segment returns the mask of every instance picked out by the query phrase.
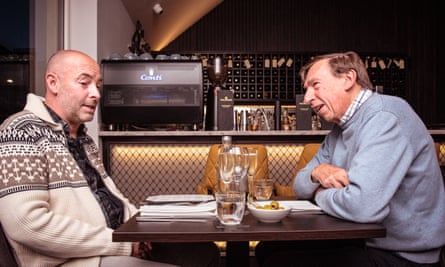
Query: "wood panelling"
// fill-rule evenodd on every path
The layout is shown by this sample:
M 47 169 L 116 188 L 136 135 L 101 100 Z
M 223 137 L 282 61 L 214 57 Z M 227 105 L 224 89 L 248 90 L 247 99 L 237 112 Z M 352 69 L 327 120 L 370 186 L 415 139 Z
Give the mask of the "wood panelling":
M 437 25 L 441 14 L 438 4 L 430 1 L 412 3 L 400 0 L 377 0 L 360 3 L 350 0 L 337 1 L 319 0 L 304 1 L 284 0 L 226 0 L 166 47 L 164 51 L 226 51 L 269 52 L 278 51 L 301 52 L 324 52 L 354 50 L 360 53 L 394 53 L 407 55 L 409 61 L 406 99 L 420 115 L 426 124 L 445 122 L 443 114 L 445 109 L 440 98 L 443 99 L 444 93 L 440 92 L 438 82 L 444 74 L 443 67 L 439 69 L 437 55 L 439 30 Z

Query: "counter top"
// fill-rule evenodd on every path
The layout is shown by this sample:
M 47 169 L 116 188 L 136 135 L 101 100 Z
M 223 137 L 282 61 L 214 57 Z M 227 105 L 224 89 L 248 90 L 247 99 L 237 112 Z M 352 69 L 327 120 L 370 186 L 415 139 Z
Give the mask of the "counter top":
M 431 135 L 445 135 L 445 129 L 437 129 L 433 130 L 427 130 L 429 131 Z
M 270 131 L 100 131 L 99 134 L 100 137 L 170 137 L 186 137 L 188 136 L 193 137 L 197 137 L 201 136 L 206 137 L 217 137 L 225 135 L 244 137 L 260 137 L 264 136 L 287 137 L 296 136 L 307 137 L 311 136 L 319 138 L 328 134 L 330 130 L 292 130 L 284 131 L 282 130 L 278 131 L 272 130 Z M 445 140 L 445 129 L 437 129 L 428 131 L 435 139 Z
M 323 136 L 329 133 L 329 130 L 301 130 L 277 131 L 274 130 L 270 131 L 100 131 L 99 136 L 107 137 L 120 136 L 183 136 L 221 136 L 225 135 L 236 136 L 292 136 L 299 135 L 303 136 L 307 135 L 312 136 Z M 443 130 L 443 134 L 445 134 L 445 130 Z

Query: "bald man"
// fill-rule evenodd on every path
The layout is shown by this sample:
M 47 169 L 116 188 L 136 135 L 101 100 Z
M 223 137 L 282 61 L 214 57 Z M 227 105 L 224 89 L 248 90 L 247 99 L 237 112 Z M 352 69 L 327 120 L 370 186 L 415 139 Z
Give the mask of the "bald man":
M 118 189 L 106 172 L 101 160 L 98 148 L 86 131 L 84 123 L 92 120 L 101 96 L 100 91 L 102 80 L 100 68 L 96 61 L 82 52 L 70 50 L 57 51 L 49 60 L 45 74 L 46 88 L 45 99 L 30 93 L 24 110 L 7 118 L 0 127 L 0 220 L 10 244 L 15 251 L 16 259 L 20 266 L 99 266 L 103 267 L 110 266 L 219 266 L 219 252 L 214 243 L 163 244 L 112 242 L 112 232 L 124 222 L 137 213 L 137 209 Z

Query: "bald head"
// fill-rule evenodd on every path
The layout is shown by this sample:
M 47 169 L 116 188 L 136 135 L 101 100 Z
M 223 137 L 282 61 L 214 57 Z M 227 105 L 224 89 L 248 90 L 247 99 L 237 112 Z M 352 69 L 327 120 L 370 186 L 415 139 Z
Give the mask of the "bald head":
M 93 119 L 94 113 L 100 97 L 99 89 L 102 82 L 100 68 L 96 61 L 86 54 L 79 51 L 69 50 L 61 50 L 52 55 L 48 62 L 45 76 L 46 84 L 46 94 L 45 96 L 46 104 L 54 111 L 75 130 L 83 123 Z
M 80 64 L 83 60 L 87 64 L 97 64 L 96 61 L 86 54 L 82 52 L 74 50 L 60 50 L 53 54 L 49 59 L 47 65 L 46 73 L 52 72 L 53 73 L 62 73 L 70 68 L 70 66 Z

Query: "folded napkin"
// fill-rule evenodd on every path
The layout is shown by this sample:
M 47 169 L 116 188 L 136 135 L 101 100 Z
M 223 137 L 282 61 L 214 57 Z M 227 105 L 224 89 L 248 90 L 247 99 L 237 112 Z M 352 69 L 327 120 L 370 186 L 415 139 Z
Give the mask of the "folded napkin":
M 323 213 L 322 209 L 318 206 L 309 201 L 305 200 L 294 200 L 290 201 L 286 200 L 287 201 L 280 201 L 281 204 L 291 207 L 291 214 L 294 213 L 299 213 L 297 214 L 304 213 L 317 213 L 321 214 Z
M 154 218 L 201 218 L 214 217 L 216 213 L 216 201 L 211 201 L 195 204 L 184 204 L 180 203 L 176 204 L 150 205 L 144 205 L 139 208 L 140 216 Z

